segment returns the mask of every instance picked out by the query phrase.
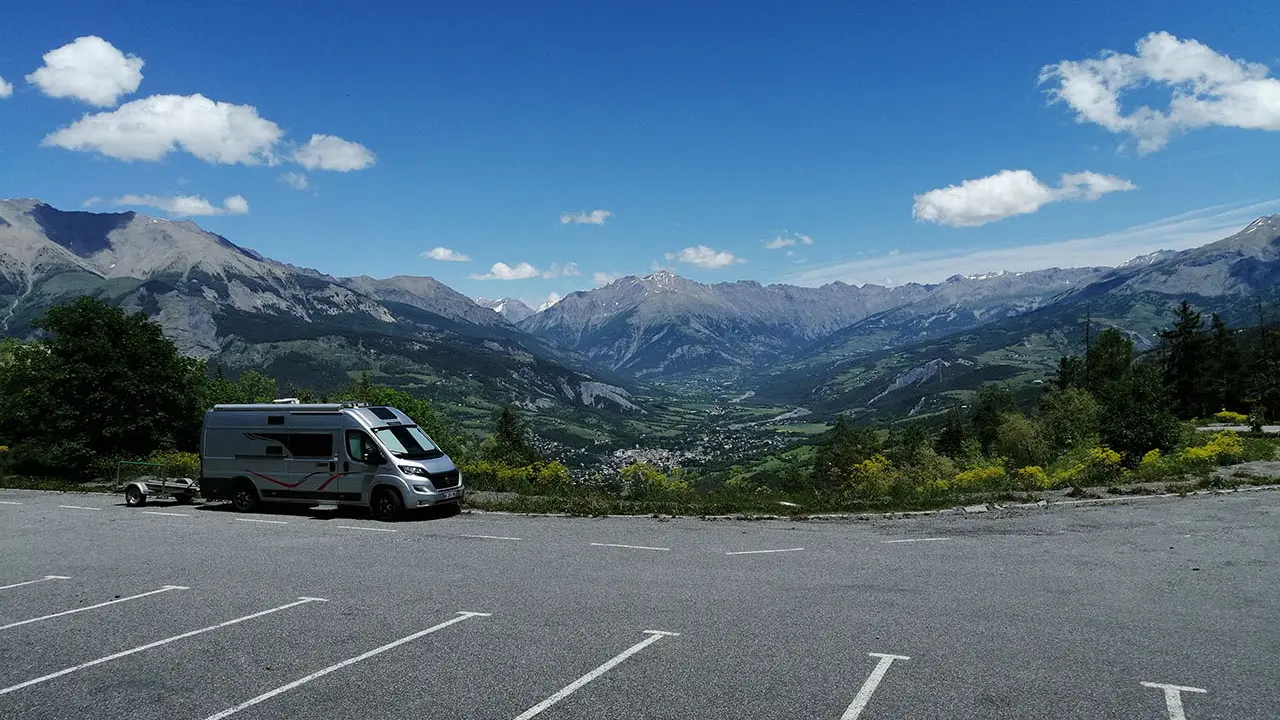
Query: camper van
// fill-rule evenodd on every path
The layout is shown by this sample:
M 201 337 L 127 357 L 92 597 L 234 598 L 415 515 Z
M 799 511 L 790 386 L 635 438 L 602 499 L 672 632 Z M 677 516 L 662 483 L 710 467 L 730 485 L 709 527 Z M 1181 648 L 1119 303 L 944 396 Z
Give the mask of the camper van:
M 303 404 L 287 399 L 265 404 L 218 404 L 205 413 L 200 450 L 200 490 L 204 498 L 230 500 L 237 511 L 252 512 L 262 501 L 368 507 L 375 519 L 396 520 L 407 510 L 462 501 L 464 491 L 459 470 L 433 440 L 407 416 L 396 408 L 353 403 Z

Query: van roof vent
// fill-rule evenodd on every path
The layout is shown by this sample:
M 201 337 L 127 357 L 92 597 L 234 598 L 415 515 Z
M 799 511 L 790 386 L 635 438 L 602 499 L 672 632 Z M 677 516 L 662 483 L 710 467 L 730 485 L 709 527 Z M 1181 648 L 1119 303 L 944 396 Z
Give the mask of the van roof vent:
M 280 398 L 272 401 L 272 404 L 300 404 L 299 398 Z

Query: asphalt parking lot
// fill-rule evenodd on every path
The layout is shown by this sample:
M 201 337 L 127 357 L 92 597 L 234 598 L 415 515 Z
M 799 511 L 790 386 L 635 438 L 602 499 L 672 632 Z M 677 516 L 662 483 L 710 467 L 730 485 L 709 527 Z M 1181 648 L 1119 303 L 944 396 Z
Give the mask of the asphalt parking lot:
M 549 518 L 477 513 L 381 525 L 355 514 L 282 512 L 239 515 L 219 505 L 125 507 L 119 496 L 0 491 L 0 717 L 174 719 L 374 718 L 531 720 L 603 718 L 952 719 L 1272 720 L 1280 716 L 1280 491 L 996 513 L 839 522 Z

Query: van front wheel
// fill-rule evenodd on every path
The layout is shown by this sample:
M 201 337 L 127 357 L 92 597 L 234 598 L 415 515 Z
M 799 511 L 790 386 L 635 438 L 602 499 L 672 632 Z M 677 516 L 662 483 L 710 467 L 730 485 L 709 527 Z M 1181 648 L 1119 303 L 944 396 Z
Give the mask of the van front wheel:
M 371 515 L 378 520 L 388 522 L 396 521 L 402 516 L 404 508 L 403 502 L 398 493 L 389 488 L 381 488 L 375 492 L 371 502 Z
M 232 505 L 236 511 L 246 513 L 254 511 L 258 507 L 259 499 L 256 489 L 250 482 L 243 481 L 236 486 L 232 496 Z

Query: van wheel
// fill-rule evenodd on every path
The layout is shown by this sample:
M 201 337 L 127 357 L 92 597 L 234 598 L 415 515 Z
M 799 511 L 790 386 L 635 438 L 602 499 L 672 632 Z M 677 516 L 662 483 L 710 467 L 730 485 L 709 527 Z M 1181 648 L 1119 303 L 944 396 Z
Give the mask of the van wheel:
M 139 507 L 145 505 L 146 501 L 146 497 L 137 486 L 129 486 L 125 492 L 125 497 L 126 505 L 130 507 Z
M 373 517 L 378 520 L 388 522 L 396 521 L 403 515 L 404 507 L 403 502 L 398 493 L 389 488 L 383 488 L 376 491 L 372 499 L 370 510 Z
M 236 487 L 232 495 L 232 504 L 235 510 L 245 513 L 252 512 L 258 507 L 259 501 L 257 490 L 249 481 L 242 481 Z
M 176 495 L 176 502 L 179 504 L 190 504 L 193 502 L 194 496 L 189 494 Z

